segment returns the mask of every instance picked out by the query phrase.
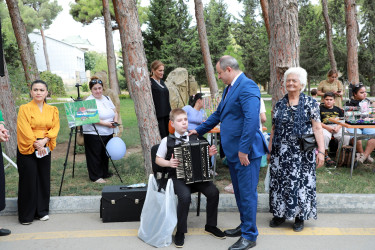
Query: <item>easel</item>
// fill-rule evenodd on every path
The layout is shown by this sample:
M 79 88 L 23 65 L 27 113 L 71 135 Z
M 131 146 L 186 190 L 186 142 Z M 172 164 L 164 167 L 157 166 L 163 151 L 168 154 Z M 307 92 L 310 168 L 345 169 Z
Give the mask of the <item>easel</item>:
M 74 141 L 74 148 L 73 161 L 72 178 L 74 178 L 75 159 L 76 153 L 77 129 L 78 131 L 77 126 L 73 126 L 70 131 L 68 144 L 67 151 L 65 159 L 63 172 L 61 180 L 59 192 L 59 196 L 61 196 L 61 192 L 65 174 L 69 153 L 73 132 L 74 130 L 74 136 L 75 134 Z M 117 174 L 122 184 L 123 182 L 115 165 L 111 158 L 101 137 L 95 125 L 96 124 L 92 124 L 96 132 L 99 137 L 101 142 L 104 147 L 109 158 Z M 80 94 L 79 88 L 81 85 L 77 83 L 74 87 L 77 87 L 77 91 L 78 95 L 76 99 L 72 98 L 74 102 L 77 102 L 82 101 Z

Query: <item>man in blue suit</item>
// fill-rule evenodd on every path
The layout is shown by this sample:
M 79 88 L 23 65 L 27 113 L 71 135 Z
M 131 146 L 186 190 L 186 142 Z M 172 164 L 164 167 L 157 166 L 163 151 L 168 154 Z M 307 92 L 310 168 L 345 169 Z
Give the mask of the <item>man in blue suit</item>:
M 239 240 L 228 249 L 231 250 L 244 250 L 255 246 L 258 233 L 256 225 L 257 197 L 258 199 L 257 188 L 261 159 L 268 151 L 265 140 L 259 128 L 260 95 L 260 91 L 256 83 L 250 79 L 246 77 L 239 67 L 237 60 L 230 56 L 223 56 L 216 65 L 218 76 L 226 86 L 221 101 L 216 111 L 203 123 L 190 133 L 203 135 L 221 122 L 220 129 L 222 147 L 227 158 L 236 200 L 240 215 L 241 224 L 237 228 L 224 231 L 228 237 L 236 237 L 241 236 Z

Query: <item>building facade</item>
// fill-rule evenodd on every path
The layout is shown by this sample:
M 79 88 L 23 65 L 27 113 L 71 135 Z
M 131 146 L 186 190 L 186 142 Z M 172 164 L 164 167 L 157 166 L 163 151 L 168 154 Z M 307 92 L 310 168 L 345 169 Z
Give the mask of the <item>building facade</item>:
M 64 83 L 68 85 L 73 85 L 78 82 L 81 83 L 87 82 L 85 71 L 85 66 L 84 55 L 85 51 L 79 48 L 68 43 L 64 42 L 45 36 L 46 41 L 47 49 L 51 72 L 61 77 Z M 33 46 L 36 61 L 37 65 L 38 71 L 42 72 L 47 70 L 47 67 L 43 47 L 42 37 L 39 33 L 33 32 L 29 34 L 29 38 Z

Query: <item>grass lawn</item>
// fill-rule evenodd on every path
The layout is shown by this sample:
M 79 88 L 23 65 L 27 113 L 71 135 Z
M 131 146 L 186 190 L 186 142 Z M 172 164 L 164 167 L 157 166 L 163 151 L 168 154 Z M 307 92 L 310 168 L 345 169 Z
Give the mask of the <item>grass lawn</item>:
M 134 107 L 132 99 L 125 99 L 121 101 L 121 114 L 124 127 L 124 131 L 122 138 L 125 142 L 127 146 L 127 152 L 125 157 L 118 161 L 114 161 L 119 173 L 125 184 L 148 182 L 144 172 L 144 160 L 140 145 L 140 139 Z M 375 176 L 374 167 L 368 164 L 363 164 L 353 171 L 353 178 L 350 178 L 350 169 L 346 168 L 330 169 L 323 167 L 317 170 L 317 191 L 320 193 L 375 193 L 375 182 L 373 181 Z M 62 195 L 100 195 L 104 184 L 99 184 L 91 182 L 88 177 L 84 155 L 84 148 L 79 146 L 75 167 L 75 177 L 72 179 L 72 170 L 73 150 L 71 149 L 68 160 L 62 191 Z M 61 127 L 58 138 L 58 145 L 56 149 L 52 154 L 53 155 L 51 175 L 51 196 L 57 196 L 60 186 L 70 129 L 67 124 L 65 112 L 63 104 L 56 104 L 60 112 L 60 117 Z M 5 170 L 6 176 L 6 187 L 7 197 L 17 197 L 18 183 L 18 173 L 15 168 L 10 167 Z M 227 166 L 223 165 L 222 161 L 218 158 L 218 164 L 216 182 L 220 192 L 224 192 L 223 188 L 231 182 Z M 271 129 L 271 101 L 265 101 L 267 119 L 266 126 L 269 133 Z M 261 168 L 258 189 L 259 193 L 264 193 L 264 179 L 266 175 L 267 168 Z M 119 178 L 114 176 L 108 180 L 107 185 L 121 185 Z M 115 171 L 110 163 L 110 170 L 115 173 Z

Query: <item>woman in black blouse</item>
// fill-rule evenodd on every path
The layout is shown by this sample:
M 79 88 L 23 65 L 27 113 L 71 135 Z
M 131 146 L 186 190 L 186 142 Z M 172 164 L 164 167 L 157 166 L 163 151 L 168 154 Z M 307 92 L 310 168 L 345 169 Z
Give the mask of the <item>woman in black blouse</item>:
M 153 99 L 155 107 L 157 119 L 161 138 L 168 136 L 169 132 L 168 133 L 169 114 L 171 110 L 169 99 L 169 92 L 167 87 L 162 79 L 164 74 L 164 65 L 161 61 L 155 60 L 157 61 L 152 62 L 151 67 L 151 78 L 150 76 Z

